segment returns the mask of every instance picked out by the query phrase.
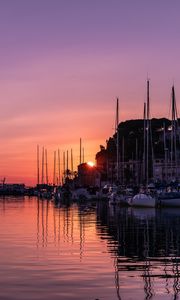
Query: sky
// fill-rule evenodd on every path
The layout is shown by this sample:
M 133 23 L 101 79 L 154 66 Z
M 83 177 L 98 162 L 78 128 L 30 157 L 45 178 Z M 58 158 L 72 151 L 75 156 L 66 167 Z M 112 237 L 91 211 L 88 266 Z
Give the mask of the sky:
M 179 16 L 180 6 L 179 0 L 67 0 L 0 0 L 0 152 L 0 181 L 5 177 L 7 182 L 23 182 L 29 185 L 35 184 L 37 180 L 36 159 L 36 152 L 37 144 L 48 149 L 48 164 L 50 181 L 52 182 L 53 154 L 55 150 L 60 149 L 61 157 L 61 168 L 63 151 L 73 149 L 74 170 L 79 161 L 79 140 L 81 136 L 85 155 L 85 161 L 95 161 L 95 154 L 99 149 L 99 145 L 106 145 L 106 139 L 114 133 L 114 126 L 116 97 L 119 97 L 120 107 L 120 120 L 142 118 L 143 112 L 143 105 L 146 95 L 146 79 L 150 78 L 151 117 L 169 117 L 171 87 L 174 82 L 178 107 L 180 92 L 180 40 L 179 36 L 180 28 L 180 20 Z

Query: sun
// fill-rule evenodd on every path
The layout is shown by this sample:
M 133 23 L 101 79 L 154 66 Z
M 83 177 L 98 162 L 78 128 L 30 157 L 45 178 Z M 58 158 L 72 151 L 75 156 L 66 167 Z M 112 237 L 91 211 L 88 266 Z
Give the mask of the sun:
M 87 166 L 94 167 L 95 166 L 94 162 L 90 161 L 86 163 L 89 165 Z

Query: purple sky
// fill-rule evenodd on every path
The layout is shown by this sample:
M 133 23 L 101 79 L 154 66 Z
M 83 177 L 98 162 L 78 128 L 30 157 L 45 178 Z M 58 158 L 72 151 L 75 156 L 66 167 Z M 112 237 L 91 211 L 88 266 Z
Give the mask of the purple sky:
M 7 176 L 7 179 L 16 181 L 35 182 L 36 172 L 35 152 L 37 143 L 47 146 L 50 153 L 58 147 L 63 151 L 73 146 L 76 160 L 78 158 L 79 136 L 83 139 L 85 148 L 86 160 L 94 160 L 95 153 L 113 131 L 115 100 L 118 95 L 120 102 L 120 119 L 141 118 L 146 92 L 147 73 L 151 81 L 151 113 L 154 117 L 164 116 L 168 117 L 171 85 L 175 83 L 178 106 L 180 94 L 180 65 L 179 61 L 180 51 L 180 1 L 170 0 L 143 1 L 133 0 L 129 1 L 107 0 L 57 0 L 28 0 L 0 0 L 0 89 L 1 93 L 0 102 L 1 106 L 0 115 L 0 137 L 1 141 L 0 154 L 0 177 Z

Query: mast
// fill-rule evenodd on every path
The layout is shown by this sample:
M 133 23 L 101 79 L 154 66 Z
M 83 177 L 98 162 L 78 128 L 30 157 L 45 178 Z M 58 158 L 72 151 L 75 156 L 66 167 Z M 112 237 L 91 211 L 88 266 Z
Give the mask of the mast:
M 116 110 L 116 126 L 117 142 L 116 148 L 117 152 L 117 163 L 116 161 L 117 169 L 117 182 L 119 182 L 119 132 L 118 128 L 119 122 L 119 100 L 117 97 Z
M 164 174 L 165 172 L 165 181 L 167 181 L 167 149 L 168 151 L 166 144 L 166 135 L 165 126 L 165 122 L 163 122 L 163 135 L 164 149 L 164 154 L 165 168 L 164 172 L 165 170 Z
M 109 181 L 109 157 L 107 143 L 107 139 L 106 141 L 106 180 Z
M 80 137 L 80 165 L 82 162 L 82 141 Z
M 68 151 L 67 149 L 67 154 L 66 161 L 67 159 L 66 164 L 66 176 L 68 177 L 69 163 L 69 156 Z
M 64 180 L 63 180 L 65 184 L 65 150 L 63 153 L 63 170 Z
M 37 145 L 37 183 L 39 186 L 40 181 L 39 183 L 40 180 L 38 179 L 40 178 L 39 173 L 39 145 Z
M 173 178 L 173 165 L 174 167 L 174 174 L 177 178 L 177 146 L 176 142 L 177 130 L 177 111 L 175 95 L 175 90 L 173 85 L 172 88 L 172 122 L 171 139 L 171 170 L 172 180 Z
M 42 153 L 42 181 L 41 179 L 43 185 L 44 183 L 44 148 L 43 146 Z
M 54 168 L 53 181 L 53 185 L 56 185 L 56 151 L 54 151 Z
M 174 86 L 173 85 L 174 95 L 174 102 L 175 118 L 175 155 L 176 171 L 176 178 L 178 178 L 178 167 L 177 163 L 178 165 L 177 150 L 177 142 L 178 128 L 179 128 L 178 125 L 178 118 L 177 107 L 176 103 L 175 90 Z
M 73 171 L 74 173 L 73 166 L 73 150 L 71 148 L 71 169 L 72 175 L 73 177 Z
M 146 103 L 144 103 L 144 107 L 143 118 L 144 122 L 143 127 L 143 178 L 145 182 L 146 176 Z
M 147 127 L 147 137 L 146 135 L 147 141 L 147 147 L 146 151 L 147 149 L 146 156 L 147 154 L 146 167 L 146 186 L 148 186 L 149 176 L 149 80 L 147 80 L 147 114 L 146 119 L 147 125 L 146 123 Z
M 45 155 L 46 169 L 46 184 L 48 184 L 48 164 L 47 153 L 47 149 L 45 149 Z
M 60 151 L 58 148 L 58 183 L 60 186 Z

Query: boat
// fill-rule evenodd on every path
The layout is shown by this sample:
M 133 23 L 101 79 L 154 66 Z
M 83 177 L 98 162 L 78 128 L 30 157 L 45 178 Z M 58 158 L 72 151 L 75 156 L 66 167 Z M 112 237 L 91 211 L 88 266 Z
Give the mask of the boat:
M 70 203 L 68 202 L 72 200 L 72 193 L 68 185 L 63 185 L 65 186 L 59 186 L 55 188 L 54 198 L 56 202 L 59 201 L 65 203 Z
M 83 201 L 90 200 L 91 198 L 91 196 L 87 189 L 88 188 L 81 187 L 79 188 L 78 188 L 74 190 L 73 189 L 72 196 L 72 200 L 74 201 L 78 201 L 78 200 L 82 201 L 85 200 Z
M 100 199 L 102 200 L 105 199 L 103 200 L 108 200 L 110 199 L 112 194 L 117 191 L 117 186 L 113 184 L 106 184 L 106 186 L 105 184 L 101 190 L 98 194 Z
M 144 102 L 144 117 L 143 115 L 144 123 L 144 143 L 143 164 L 143 174 L 144 180 L 146 183 L 146 187 L 129 200 L 128 202 L 130 206 L 141 207 L 155 207 L 156 205 L 156 199 L 153 193 L 152 194 L 149 192 L 153 186 L 151 186 L 149 182 L 150 170 L 149 162 L 152 157 L 153 157 L 152 136 L 151 129 L 150 118 L 149 89 L 149 80 L 147 80 L 147 99 L 145 104 Z M 151 145 L 151 150 L 150 148 Z
M 171 103 L 172 108 L 172 112 L 171 129 L 171 140 L 170 161 L 170 165 L 169 167 L 171 175 L 171 186 L 169 191 L 164 192 L 160 193 L 158 197 L 158 201 L 160 206 L 176 207 L 180 207 L 180 192 L 178 191 L 179 187 L 178 184 L 175 184 L 178 176 L 178 165 L 177 144 L 178 139 L 179 141 L 178 130 L 178 120 L 176 102 L 174 85 L 172 88 L 172 100 L 171 98 L 172 104 Z M 174 181 L 174 190 L 172 184 Z M 166 164 L 166 169 L 167 167 L 167 162 Z M 166 147 L 166 143 L 164 143 L 165 145 Z
M 151 194 L 143 193 L 138 193 L 138 194 L 128 200 L 128 204 L 131 206 L 138 207 L 151 207 L 151 208 L 156 206 L 156 199 L 155 197 L 150 195 Z
M 180 207 L 180 192 L 170 191 L 172 192 L 167 192 L 161 193 L 158 197 L 158 205 L 162 207 Z
M 123 190 L 118 190 L 118 189 L 112 192 L 110 196 L 109 197 L 109 204 L 111 205 L 115 205 L 128 206 L 129 204 L 129 200 L 131 200 L 134 194 L 133 189 L 129 188 L 127 188 Z

